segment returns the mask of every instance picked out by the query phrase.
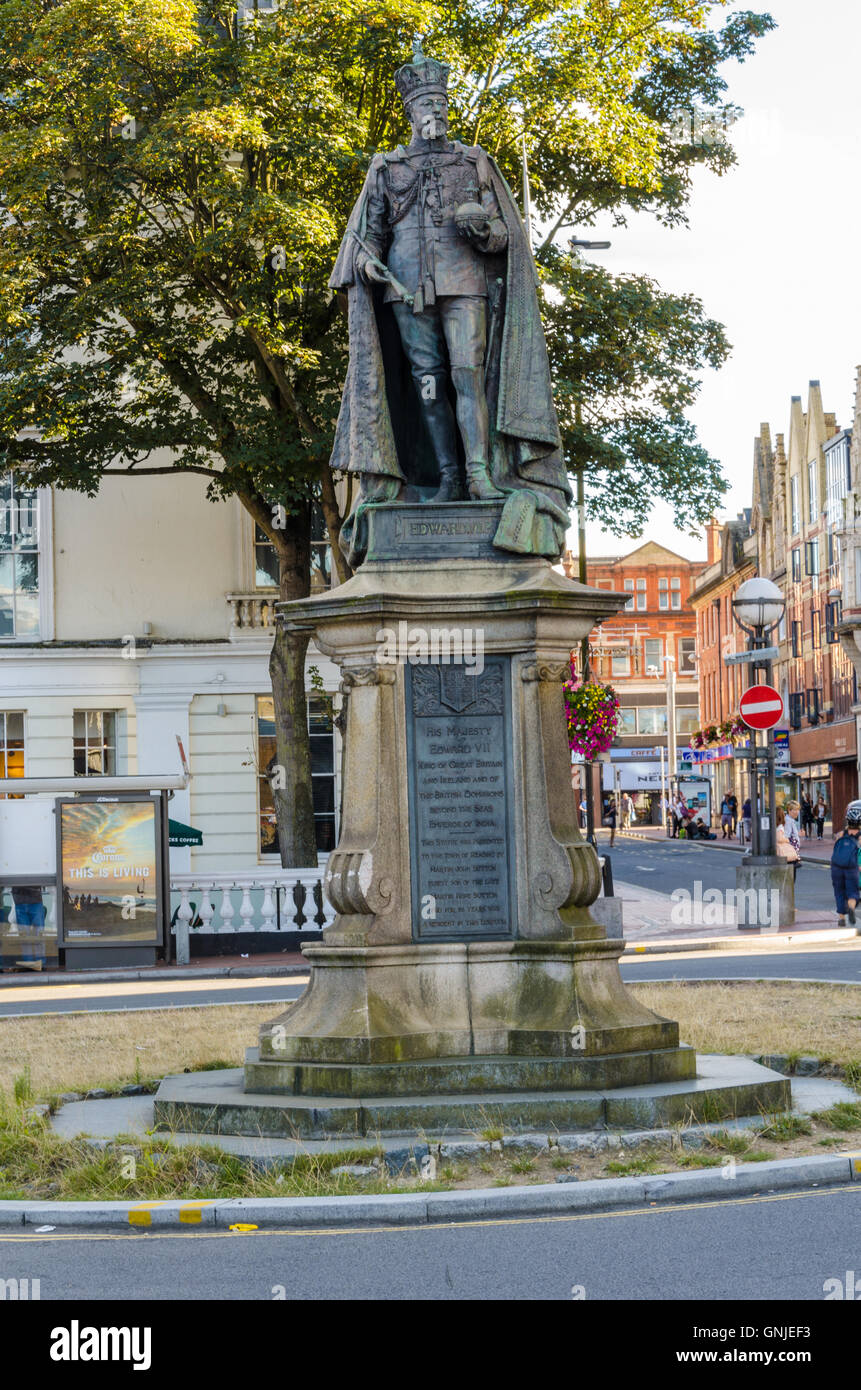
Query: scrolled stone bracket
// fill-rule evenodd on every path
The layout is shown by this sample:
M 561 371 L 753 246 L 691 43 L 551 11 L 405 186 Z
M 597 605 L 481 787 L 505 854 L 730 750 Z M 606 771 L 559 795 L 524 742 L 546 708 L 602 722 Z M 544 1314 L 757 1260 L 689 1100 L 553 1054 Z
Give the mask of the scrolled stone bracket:
M 522 681 L 530 683 L 535 682 L 560 683 L 569 678 L 571 674 L 570 662 L 553 663 L 549 662 L 539 662 L 537 663 L 523 663 L 520 672 Z
M 361 667 L 349 667 L 343 670 L 339 689 L 342 694 L 348 694 L 351 689 L 358 687 L 368 687 L 376 685 L 395 685 L 397 678 L 397 669 L 394 665 L 377 664 Z
M 342 852 L 335 850 L 330 857 L 325 874 L 324 885 L 327 896 L 338 914 L 348 916 L 358 915 L 362 916 L 381 915 L 391 910 L 394 903 L 395 887 L 392 877 L 382 876 L 374 880 L 373 855 L 368 851 Z

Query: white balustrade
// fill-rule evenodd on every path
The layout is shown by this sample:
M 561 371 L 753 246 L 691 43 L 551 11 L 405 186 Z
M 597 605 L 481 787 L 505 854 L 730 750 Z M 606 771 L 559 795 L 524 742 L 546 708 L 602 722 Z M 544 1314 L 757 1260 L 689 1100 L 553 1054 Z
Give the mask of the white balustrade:
M 228 594 L 226 598 L 231 608 L 232 618 L 229 636 L 232 641 L 264 634 L 273 635 L 275 614 L 274 605 L 278 598 L 277 594 L 266 595 L 256 594 Z
M 323 866 L 317 869 L 289 869 L 262 867 L 257 871 L 228 873 L 204 872 L 171 875 L 171 891 L 181 897 L 176 917 L 184 923 L 198 922 L 197 932 L 225 934 L 277 931 L 279 918 L 281 933 L 300 930 L 304 933 L 319 931 L 334 920 L 334 911 L 322 892 Z M 219 908 L 214 906 L 220 893 Z

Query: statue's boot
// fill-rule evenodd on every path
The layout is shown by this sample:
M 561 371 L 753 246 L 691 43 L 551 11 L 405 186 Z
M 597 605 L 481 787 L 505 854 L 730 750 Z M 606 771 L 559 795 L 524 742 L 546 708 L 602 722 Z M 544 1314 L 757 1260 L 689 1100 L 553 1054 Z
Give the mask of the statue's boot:
M 416 382 L 424 423 L 431 445 L 434 460 L 439 471 L 440 489 L 431 501 L 445 501 L 460 500 L 462 493 L 457 458 L 457 426 L 446 388 L 446 378 L 444 373 L 426 373 Z M 432 390 L 427 389 L 431 377 L 435 378 Z
M 485 462 L 467 464 L 466 472 L 469 495 L 471 499 L 484 501 L 500 499 L 504 497 L 505 493 L 496 488 L 490 479 L 488 467 Z
M 502 498 L 505 494 L 496 489 L 489 476 L 490 434 L 483 367 L 452 367 L 452 377 L 457 396 L 457 418 L 466 457 L 466 473 L 469 496 L 475 500 L 493 500 Z
M 463 499 L 463 491 L 458 467 L 456 463 L 447 463 L 441 470 L 439 490 L 429 499 L 432 504 L 459 501 Z

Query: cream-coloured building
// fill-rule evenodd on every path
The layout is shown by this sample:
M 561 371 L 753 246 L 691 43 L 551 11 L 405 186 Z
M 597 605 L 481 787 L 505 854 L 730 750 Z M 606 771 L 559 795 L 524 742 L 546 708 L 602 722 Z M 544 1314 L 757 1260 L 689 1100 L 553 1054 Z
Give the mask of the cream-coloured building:
M 271 688 L 268 673 L 275 588 L 273 551 L 237 499 L 208 502 L 204 479 L 191 475 L 145 477 L 107 476 L 95 498 L 53 488 L 21 493 L 7 474 L 0 503 L 0 773 L 50 778 L 93 773 L 167 775 L 180 771 L 176 736 L 181 738 L 191 770 L 190 784 L 171 801 L 170 817 L 203 833 L 201 846 L 171 849 L 171 873 L 236 870 L 277 863 L 270 789 L 261 772 L 273 755 Z M 332 728 L 330 705 L 318 698 L 309 704 L 319 851 L 324 854 L 334 844 L 338 801 L 338 732 Z M 337 670 L 312 647 L 307 662 L 318 669 L 327 693 L 337 691 Z M 325 570 L 325 547 L 316 551 Z

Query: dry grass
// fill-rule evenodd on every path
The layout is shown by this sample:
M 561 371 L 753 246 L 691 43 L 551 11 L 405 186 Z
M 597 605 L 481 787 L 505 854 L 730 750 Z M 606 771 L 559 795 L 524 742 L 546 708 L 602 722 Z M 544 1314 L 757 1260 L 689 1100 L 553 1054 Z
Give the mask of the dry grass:
M 811 1055 L 844 1065 L 861 1061 L 861 991 L 857 985 L 801 984 L 774 982 L 742 981 L 698 983 L 644 984 L 632 987 L 637 999 L 661 1015 L 679 1021 L 682 1039 L 700 1052 Z
M 115 1013 L 83 1013 L 62 1016 L 0 1019 L 0 1091 L 12 1092 L 14 1078 L 28 1071 L 34 1096 L 112 1086 L 216 1064 L 243 1065 L 246 1047 L 256 1045 L 259 1026 L 277 1013 L 278 1005 L 264 1004 Z

